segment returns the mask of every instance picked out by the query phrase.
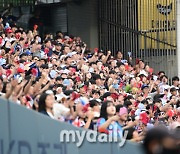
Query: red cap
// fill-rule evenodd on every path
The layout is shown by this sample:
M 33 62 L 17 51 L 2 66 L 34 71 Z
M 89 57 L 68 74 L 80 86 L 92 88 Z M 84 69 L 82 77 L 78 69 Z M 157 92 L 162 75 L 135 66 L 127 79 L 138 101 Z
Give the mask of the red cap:
M 12 33 L 12 30 L 9 28 L 7 28 L 6 31 L 6 33 Z
M 25 71 L 25 70 L 19 67 L 17 70 L 17 73 L 24 73 Z
M 77 83 L 78 82 L 82 80 L 81 79 L 78 75 L 76 78 Z
M 140 115 L 140 120 L 143 124 L 147 125 L 147 124 L 149 120 L 148 116 L 146 112 L 142 113 Z
M 114 100 L 118 99 L 118 94 L 114 93 L 112 93 L 111 96 Z

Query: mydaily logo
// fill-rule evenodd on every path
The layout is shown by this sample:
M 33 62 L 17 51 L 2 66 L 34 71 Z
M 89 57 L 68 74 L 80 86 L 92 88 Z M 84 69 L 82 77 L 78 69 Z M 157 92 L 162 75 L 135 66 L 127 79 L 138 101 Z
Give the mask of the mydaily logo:
M 125 131 L 123 136 L 120 138 L 112 136 L 114 135 L 109 135 L 102 133 L 98 133 L 97 131 L 89 130 L 81 130 L 83 131 L 77 130 L 62 130 L 60 133 L 60 142 L 64 142 L 68 143 L 71 142 L 76 143 L 76 146 L 79 147 L 82 145 L 85 140 L 89 142 L 90 143 L 94 143 L 98 142 L 103 143 L 118 143 L 119 147 L 121 147 L 125 144 L 128 133 L 128 131 Z

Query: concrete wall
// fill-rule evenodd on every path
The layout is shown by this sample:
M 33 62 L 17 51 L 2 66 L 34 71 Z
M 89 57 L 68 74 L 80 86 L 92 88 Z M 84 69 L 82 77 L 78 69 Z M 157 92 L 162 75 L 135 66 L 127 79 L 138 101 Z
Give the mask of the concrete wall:
M 76 36 L 80 36 L 84 42 L 86 42 L 89 47 L 92 48 L 98 47 L 98 0 L 82 0 L 79 2 L 72 2 L 67 4 L 68 20 L 68 33 L 73 35 Z

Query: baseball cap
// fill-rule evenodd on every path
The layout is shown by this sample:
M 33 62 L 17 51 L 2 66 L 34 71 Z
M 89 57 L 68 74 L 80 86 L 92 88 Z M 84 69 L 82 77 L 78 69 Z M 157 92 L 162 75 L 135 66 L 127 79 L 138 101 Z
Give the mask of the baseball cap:
M 124 115 L 122 114 L 127 114 L 128 112 L 126 107 L 121 107 L 119 111 L 119 116 Z
M 63 85 L 68 86 L 70 85 L 70 80 L 69 79 L 64 79 L 63 84 Z
M 25 53 L 27 55 L 31 55 L 32 54 L 30 50 L 26 50 Z
M 143 86 L 142 84 L 141 90 L 146 89 L 144 88 L 149 88 L 149 86 L 145 84 Z
M 50 77 L 53 79 L 56 77 L 57 73 L 55 70 L 51 70 L 50 73 Z

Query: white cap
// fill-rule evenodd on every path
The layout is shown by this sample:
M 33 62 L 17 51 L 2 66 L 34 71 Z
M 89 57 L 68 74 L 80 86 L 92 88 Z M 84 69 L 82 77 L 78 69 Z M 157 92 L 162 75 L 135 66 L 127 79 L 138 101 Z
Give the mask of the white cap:
M 52 90 L 48 90 L 44 93 L 51 95 L 49 94 L 54 94 Z

